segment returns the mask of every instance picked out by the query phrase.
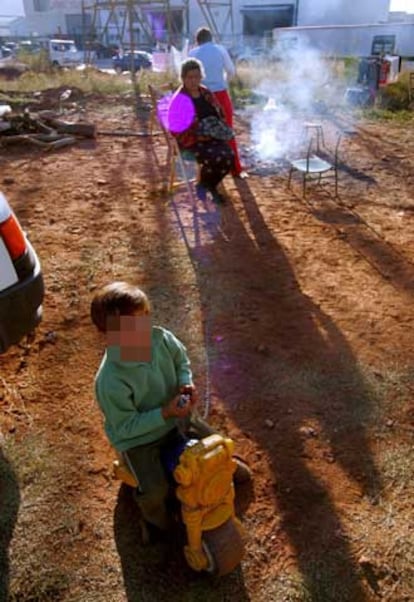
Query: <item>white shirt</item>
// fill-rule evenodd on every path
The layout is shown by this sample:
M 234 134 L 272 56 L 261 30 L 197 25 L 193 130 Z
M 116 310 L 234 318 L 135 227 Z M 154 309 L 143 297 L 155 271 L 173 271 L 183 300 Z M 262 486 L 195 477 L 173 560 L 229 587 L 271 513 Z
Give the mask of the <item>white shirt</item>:
M 216 92 L 228 89 L 228 85 L 227 81 L 235 75 L 235 67 L 226 49 L 222 46 L 211 42 L 207 42 L 193 49 L 189 52 L 189 56 L 198 59 L 203 65 L 206 76 L 202 82 L 205 86 L 213 92 Z

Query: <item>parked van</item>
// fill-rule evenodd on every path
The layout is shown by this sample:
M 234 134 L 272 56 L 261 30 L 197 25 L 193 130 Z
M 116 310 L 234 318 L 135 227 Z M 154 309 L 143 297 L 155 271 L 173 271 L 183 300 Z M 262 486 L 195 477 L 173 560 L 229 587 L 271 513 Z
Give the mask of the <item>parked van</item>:
M 74 40 L 60 39 L 51 39 L 48 43 L 49 58 L 53 65 L 63 67 L 72 67 L 77 66 L 83 63 L 83 53 L 77 49 Z

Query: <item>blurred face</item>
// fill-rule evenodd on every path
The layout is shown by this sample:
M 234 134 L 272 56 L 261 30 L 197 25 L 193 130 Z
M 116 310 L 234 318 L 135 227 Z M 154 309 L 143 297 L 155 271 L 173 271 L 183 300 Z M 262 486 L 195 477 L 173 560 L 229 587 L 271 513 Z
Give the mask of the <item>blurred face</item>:
M 150 362 L 152 357 L 151 352 L 151 338 L 152 328 L 150 315 L 147 313 L 138 312 L 134 315 L 129 315 L 121 316 L 116 320 L 108 324 L 107 337 L 107 342 L 108 346 L 117 346 L 120 350 L 120 359 L 123 361 L 133 361 Z
M 191 69 L 183 78 L 183 84 L 186 89 L 189 93 L 197 93 L 200 84 L 202 79 L 201 73 L 199 69 Z

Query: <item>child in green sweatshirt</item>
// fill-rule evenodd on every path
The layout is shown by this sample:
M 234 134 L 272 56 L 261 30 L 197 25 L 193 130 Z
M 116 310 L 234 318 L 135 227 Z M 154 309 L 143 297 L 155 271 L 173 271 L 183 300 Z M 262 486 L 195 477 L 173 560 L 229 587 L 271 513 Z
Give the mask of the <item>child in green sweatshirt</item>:
M 136 286 L 123 282 L 115 282 L 104 287 L 94 296 L 91 306 L 91 316 L 96 328 L 107 335 L 107 348 L 97 373 L 95 383 L 97 401 L 104 415 L 104 427 L 108 438 L 113 447 L 122 454 L 128 466 L 139 482 L 139 493 L 137 500 L 144 519 L 162 529 L 166 529 L 168 524 L 165 502 L 169 491 L 169 485 L 161 460 L 162 448 L 172 445 L 182 437 L 177 428 L 177 420 L 189 416 L 196 401 L 196 392 L 193 384 L 190 363 L 185 347 L 171 332 L 161 327 L 151 325 L 150 304 L 146 294 Z M 178 403 L 183 392 L 190 393 L 190 398 L 184 406 Z
M 165 448 L 182 442 L 183 437 L 178 428 L 178 420 L 186 419 L 199 438 L 215 432 L 209 425 L 199 418 L 189 421 L 198 397 L 193 384 L 189 358 L 186 349 L 173 333 L 161 327 L 151 325 L 151 310 L 148 298 L 141 289 L 125 282 L 115 282 L 101 288 L 94 297 L 91 306 L 91 317 L 94 324 L 107 338 L 107 348 L 95 378 L 95 390 L 98 403 L 104 415 L 104 428 L 110 443 L 120 453 L 139 483 L 139 491 L 136 498 L 143 517 L 147 522 L 163 530 L 169 526 L 165 502 L 171 488 L 160 457 Z M 237 483 L 250 479 L 250 469 L 236 457 L 237 468 L 233 478 Z M 186 404 L 180 404 L 182 393 L 189 393 Z

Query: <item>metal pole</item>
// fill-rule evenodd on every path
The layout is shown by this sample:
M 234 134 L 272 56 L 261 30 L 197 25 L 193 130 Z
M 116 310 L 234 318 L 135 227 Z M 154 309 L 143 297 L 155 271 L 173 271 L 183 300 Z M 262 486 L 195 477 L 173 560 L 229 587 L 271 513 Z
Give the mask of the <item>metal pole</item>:
M 135 103 L 137 114 L 138 114 L 141 104 L 141 97 L 139 83 L 136 73 L 135 68 L 134 52 L 135 48 L 134 32 L 133 28 L 134 18 L 134 0 L 127 0 L 127 8 L 129 24 L 129 37 L 130 41 L 131 63 L 131 78 L 135 99 Z
M 85 31 L 86 27 L 85 25 L 86 21 L 85 14 L 85 7 L 84 0 L 82 0 L 81 4 L 82 16 L 82 42 L 84 57 L 84 62 L 86 65 L 87 61 L 86 51 L 85 36 Z

